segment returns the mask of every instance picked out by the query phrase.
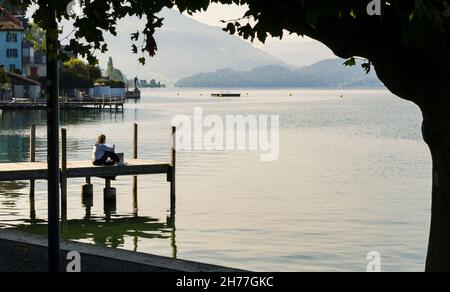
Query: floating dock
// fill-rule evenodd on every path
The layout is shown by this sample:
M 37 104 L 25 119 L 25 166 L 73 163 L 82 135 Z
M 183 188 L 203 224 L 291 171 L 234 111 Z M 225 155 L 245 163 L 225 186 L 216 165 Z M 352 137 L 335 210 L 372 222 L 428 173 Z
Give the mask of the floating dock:
M 140 99 L 141 97 L 141 91 L 139 90 L 135 90 L 133 91 L 126 91 L 126 93 L 125 98 L 128 99 Z
M 241 94 L 239 93 L 212 93 L 211 96 L 214 97 L 241 97 Z

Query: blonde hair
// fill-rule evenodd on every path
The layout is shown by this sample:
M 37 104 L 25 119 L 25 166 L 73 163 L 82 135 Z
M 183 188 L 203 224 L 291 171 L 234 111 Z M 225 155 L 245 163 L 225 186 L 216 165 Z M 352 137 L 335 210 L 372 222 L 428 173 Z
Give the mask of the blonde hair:
M 106 140 L 106 136 L 103 134 L 99 136 L 98 135 L 97 142 L 99 144 L 105 144 Z

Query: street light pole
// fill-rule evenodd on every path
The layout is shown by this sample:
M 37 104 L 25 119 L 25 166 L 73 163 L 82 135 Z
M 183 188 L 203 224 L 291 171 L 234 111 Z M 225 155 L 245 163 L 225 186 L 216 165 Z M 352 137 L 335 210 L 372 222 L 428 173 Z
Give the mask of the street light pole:
M 48 77 L 47 92 L 47 134 L 48 168 L 48 263 L 50 272 L 59 272 L 60 267 L 60 225 L 59 210 L 60 206 L 59 191 L 59 107 L 58 99 L 59 95 L 58 49 L 58 28 L 55 9 L 48 5 L 49 17 L 49 25 L 46 32 L 47 56 L 47 73 Z

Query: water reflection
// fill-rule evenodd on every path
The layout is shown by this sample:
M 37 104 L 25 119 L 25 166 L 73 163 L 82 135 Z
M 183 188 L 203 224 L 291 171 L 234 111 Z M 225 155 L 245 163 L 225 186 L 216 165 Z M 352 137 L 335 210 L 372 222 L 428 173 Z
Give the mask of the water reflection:
M 29 184 L 25 182 L 21 181 L 13 181 L 9 182 L 0 182 L 0 203 L 2 215 L 4 211 L 9 216 L 13 215 L 14 216 L 21 214 L 21 210 L 18 204 L 20 197 L 24 196 L 23 189 L 29 186 Z M 30 215 L 30 219 L 24 219 L 20 221 L 23 222 L 34 224 L 40 221 L 36 218 L 36 214 L 34 198 L 30 196 L 29 204 Z M 18 222 L 14 220 L 8 220 L 2 219 L 2 223 L 0 227 L 7 227 L 9 221 L 13 224 Z M 6 226 L 3 224 L 7 224 Z
M 135 251 L 139 250 L 139 242 L 143 239 L 160 239 L 169 240 L 173 257 L 176 258 L 177 254 L 175 219 L 171 216 L 167 217 L 165 222 L 149 217 L 142 217 L 136 213 L 131 216 L 116 215 L 117 204 L 106 201 L 104 207 L 105 217 L 93 216 L 91 212 L 93 205 L 92 197 L 81 197 L 85 214 L 83 219 L 71 219 L 63 218 L 61 226 L 61 234 L 64 239 L 82 241 L 110 247 L 123 247 L 131 242 Z M 21 111 L 13 110 L 2 110 L 0 114 L 0 162 L 23 162 L 29 160 L 30 139 L 29 134 L 30 125 L 34 124 L 41 129 L 41 135 L 37 137 L 36 144 L 37 151 L 41 150 L 41 158 L 45 156 L 46 141 L 45 137 L 46 117 L 46 112 L 38 110 Z M 61 112 L 60 118 L 62 127 L 69 125 L 90 124 L 101 123 L 107 120 L 116 121 L 125 121 L 124 112 L 113 112 L 93 110 L 72 110 Z M 28 182 L 0 182 L 0 203 L 3 209 L 7 209 L 9 216 L 21 212 L 16 210 L 19 197 L 24 195 L 23 190 L 29 186 Z M 13 227 L 28 232 L 45 235 L 47 234 L 47 221 L 36 218 L 34 197 L 30 196 L 29 219 L 19 220 L 23 224 L 17 225 L 17 220 L 11 221 L 1 219 L 4 227 Z M 73 141 L 71 147 L 77 147 L 77 141 Z M 136 118 L 137 109 L 133 111 Z
M 1 128 L 0 137 L 0 162 L 20 162 L 25 161 L 29 159 L 29 154 L 30 140 L 28 135 L 21 133 L 11 135 L 2 129 Z
M 0 182 L 0 195 L 2 199 L 1 199 L 0 203 L 6 208 L 10 209 L 14 209 L 16 206 L 16 202 L 19 197 L 23 195 L 20 191 L 27 186 L 27 184 L 23 182 L 18 182 L 12 181 L 14 182 Z
M 431 163 L 427 147 L 420 139 L 421 114 L 417 107 L 385 93 L 375 92 L 347 91 L 345 100 L 339 99 L 340 91 L 302 91 L 289 98 L 291 90 L 263 91 L 252 91 L 248 98 L 223 101 L 215 100 L 206 95 L 199 97 L 200 91 L 190 91 L 177 98 L 174 91 L 149 91 L 139 105 L 129 104 L 125 112 L 125 119 L 110 113 L 99 114 L 83 113 L 61 118 L 65 121 L 84 123 L 68 127 L 69 147 L 78 142 L 81 148 L 69 148 L 70 160 L 83 160 L 90 155 L 92 139 L 101 130 L 126 153 L 131 153 L 131 124 L 136 122 L 140 124 L 139 156 L 167 162 L 167 128 L 173 116 L 180 114 L 192 115 L 194 107 L 202 105 L 205 114 L 216 114 L 222 117 L 231 114 L 249 115 L 257 113 L 280 116 L 280 160 L 274 163 L 261 163 L 252 153 L 179 153 L 179 195 L 182 211 L 177 214 L 177 227 L 156 234 L 170 239 L 144 239 L 121 234 L 126 249 L 133 250 L 133 245 L 143 252 L 166 255 L 171 252 L 171 242 L 180 247 L 179 257 L 263 272 L 268 267 L 276 271 L 359 271 L 365 268 L 365 256 L 369 250 L 379 249 L 385 259 L 383 269 L 387 271 L 421 271 L 426 255 L 426 240 L 429 227 L 429 202 Z M 157 217 L 164 225 L 168 201 L 168 185 L 158 177 L 154 176 L 139 180 L 139 190 L 146 194 L 139 197 L 141 215 Z M 108 224 L 104 215 L 100 185 L 96 189 L 92 211 L 79 208 L 79 191 L 81 180 L 71 180 L 71 191 L 69 205 L 69 219 L 78 218 L 77 224 L 84 224 L 83 217 L 92 225 Z M 18 211 L 4 208 L 0 225 L 27 224 L 23 218 L 28 216 L 27 188 L 16 204 Z M 132 220 L 131 178 L 118 181 L 118 214 L 126 214 Z M 27 136 L 30 122 L 22 123 L 22 131 L 15 130 L 15 122 L 5 127 L 4 116 L 0 118 L 0 141 L 8 133 Z M 45 218 L 46 210 L 45 182 L 37 185 L 36 211 Z M 38 140 L 45 141 L 45 115 L 38 125 Z M 46 160 L 42 144 L 39 160 Z M 149 227 L 144 224 L 136 223 L 145 226 L 132 227 L 134 231 Z M 69 221 L 69 230 L 79 228 Z M 111 214 L 110 223 L 119 217 L 115 214 Z M 89 226 L 97 233 L 98 226 Z M 403 193 L 409 194 L 406 202 Z
M 46 126 L 46 111 L 40 110 L 29 110 L 25 111 L 21 110 L 0 110 L 0 129 L 1 133 L 11 133 L 11 131 L 29 129 L 30 124 L 34 124 L 38 126 Z M 60 118 L 61 125 L 76 125 L 86 123 L 98 122 L 110 119 L 111 120 L 116 120 L 120 121 L 125 119 L 124 112 L 115 112 L 92 110 L 70 110 L 68 111 L 61 111 Z
M 98 216 L 92 216 L 91 210 L 93 206 L 93 196 L 87 195 L 82 195 L 82 206 L 85 212 L 83 219 L 72 219 L 62 218 L 61 225 L 61 235 L 63 239 L 81 241 L 114 248 L 125 247 L 126 240 L 131 238 L 134 252 L 139 250 L 139 242 L 143 239 L 157 239 L 170 240 L 170 246 L 173 258 L 177 258 L 178 249 L 176 241 L 176 235 L 175 214 L 166 217 L 165 223 L 160 221 L 161 220 L 150 217 L 139 216 L 136 212 L 132 215 L 116 215 L 116 201 L 104 200 L 104 217 Z M 47 222 L 36 218 L 36 211 L 34 208 L 34 204 L 30 204 L 30 220 L 22 220 L 23 224 L 12 227 L 30 233 L 45 235 L 47 234 Z M 5 183 L 12 189 L 16 188 L 13 183 Z
M 46 121 L 46 112 L 38 110 L 20 111 L 22 110 L 4 110 L 0 112 L 0 162 L 21 162 L 29 160 L 29 150 L 30 144 L 29 133 L 30 125 L 35 124 L 38 128 L 43 127 L 45 133 Z M 124 121 L 124 112 L 108 112 L 93 110 L 71 110 L 69 111 L 62 111 L 60 115 L 61 126 L 85 124 L 98 122 L 107 120 Z M 45 136 L 37 140 L 37 149 L 45 149 L 46 145 Z
M 63 222 L 61 226 L 61 234 L 64 239 L 71 240 L 81 241 L 114 248 L 124 247 L 127 243 L 126 241 L 131 239 L 134 251 L 138 251 L 139 247 L 139 242 L 143 239 L 157 239 L 170 240 L 170 244 L 172 251 L 172 257 L 177 258 L 176 228 L 174 222 L 170 217 L 166 218 L 166 223 L 154 218 L 138 216 L 126 216 L 110 215 L 109 218 L 103 217 L 91 216 L 80 219 L 72 219 Z M 15 228 L 23 231 L 43 235 L 47 234 L 47 223 L 41 223 L 23 224 Z
M 30 124 L 43 125 L 46 123 L 46 111 L 30 110 L 25 112 L 20 110 L 4 110 L 0 112 L 0 130 L 2 134 L 5 131 L 10 131 L 24 129 L 29 129 Z

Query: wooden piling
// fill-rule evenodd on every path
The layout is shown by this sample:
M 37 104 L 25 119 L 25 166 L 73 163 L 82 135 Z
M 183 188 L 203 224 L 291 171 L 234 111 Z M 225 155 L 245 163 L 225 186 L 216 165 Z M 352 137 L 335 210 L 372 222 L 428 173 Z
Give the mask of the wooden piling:
M 171 147 L 170 149 L 171 153 L 170 158 L 170 167 L 168 173 L 168 181 L 170 181 L 170 194 L 171 216 L 175 216 L 176 204 L 176 127 L 172 127 L 171 131 L 170 142 Z
M 36 127 L 35 125 L 31 125 L 30 130 L 30 162 L 35 162 L 36 160 Z M 33 180 L 30 180 L 30 191 L 29 195 L 30 201 L 30 218 L 33 222 L 34 221 L 36 217 L 35 206 L 35 180 L 31 179 Z
M 89 220 L 91 217 L 91 210 L 94 204 L 93 203 L 93 186 L 91 182 L 91 177 L 86 177 L 86 182 L 82 187 L 82 204 L 85 209 L 85 219 Z
M 107 178 L 105 181 L 104 196 L 105 200 L 114 200 L 115 202 L 116 196 L 116 189 L 112 187 L 111 186 L 111 179 Z
M 61 212 L 62 218 L 66 218 L 67 216 L 67 179 L 68 175 L 67 166 L 67 132 L 65 128 L 61 129 L 62 148 L 61 149 L 62 153 L 61 168 Z
M 92 197 L 93 195 L 93 186 L 91 182 L 91 178 L 90 177 L 86 177 L 86 181 L 84 185 L 82 187 L 82 197 Z
M 116 211 L 116 206 L 117 202 L 116 197 L 117 197 L 117 193 L 116 189 L 111 187 L 111 179 L 105 179 L 104 198 L 104 211 L 107 216 Z
M 138 194 L 137 196 L 138 191 L 137 188 L 138 188 L 137 184 L 138 184 L 137 180 L 137 176 L 133 176 L 132 195 L 133 193 L 133 213 L 136 217 L 138 214 Z M 133 137 L 133 159 L 137 159 L 138 157 L 138 126 L 135 122 L 134 126 Z
M 30 162 L 35 162 L 36 160 L 35 156 L 36 144 L 36 127 L 35 125 L 31 125 L 30 130 Z

